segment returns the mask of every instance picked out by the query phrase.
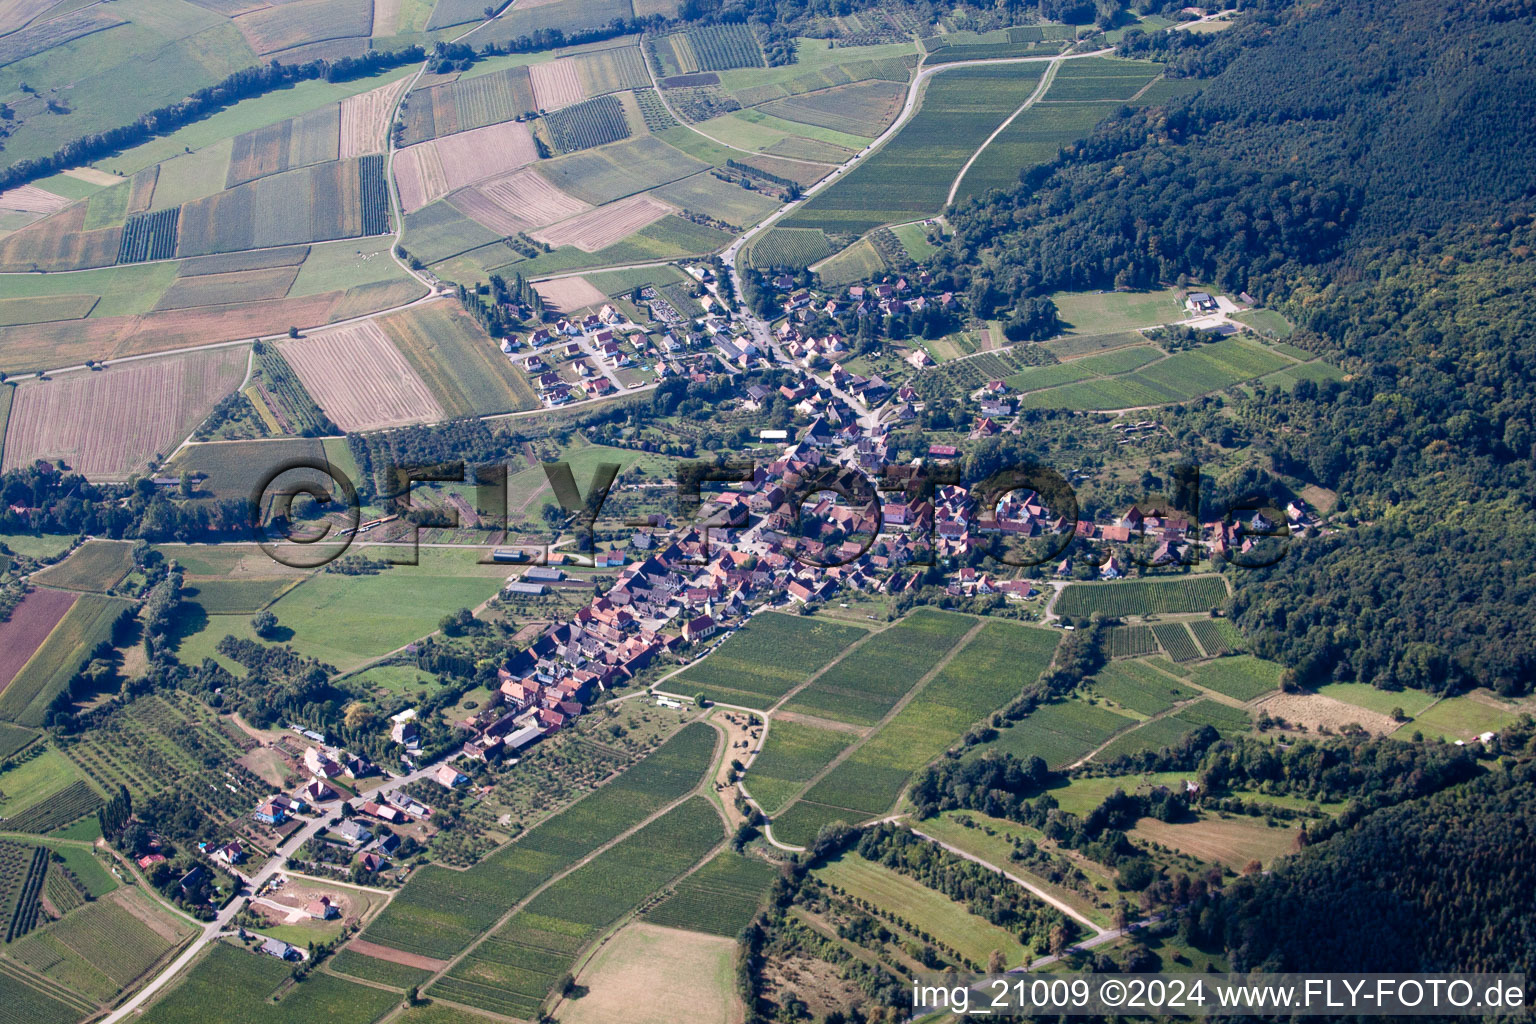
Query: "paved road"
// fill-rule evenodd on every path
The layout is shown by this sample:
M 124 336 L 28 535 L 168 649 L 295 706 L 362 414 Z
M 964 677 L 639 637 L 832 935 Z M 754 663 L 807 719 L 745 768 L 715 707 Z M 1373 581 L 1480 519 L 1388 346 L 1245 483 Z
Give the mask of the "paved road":
M 325 813 L 308 820 L 302 827 L 285 840 L 255 874 L 245 876 L 246 888 L 223 908 L 214 920 L 205 924 L 201 932 L 178 957 L 120 1007 L 101 1020 L 98 1024 L 115 1024 L 133 1014 L 192 963 L 207 945 L 230 933 L 230 924 L 246 902 L 244 893 L 253 894 L 283 868 L 287 858 L 324 828 L 334 813 Z M 421 767 L 408 775 L 388 777 L 372 789 L 358 792 L 360 797 L 386 794 L 429 776 L 436 766 Z

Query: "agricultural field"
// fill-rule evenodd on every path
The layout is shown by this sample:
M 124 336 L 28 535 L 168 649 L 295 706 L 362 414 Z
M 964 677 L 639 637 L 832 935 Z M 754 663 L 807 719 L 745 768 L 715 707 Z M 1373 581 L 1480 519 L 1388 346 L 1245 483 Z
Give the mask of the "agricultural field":
M 743 68 L 761 68 L 764 63 L 763 54 L 752 31 L 745 23 L 733 22 L 716 25 L 692 26 L 682 31 L 653 41 L 649 44 L 658 75 L 664 77 Z
M 63 988 L 38 985 L 35 978 L 0 960 L 0 1019 L 7 1024 L 74 1024 L 97 1009 L 94 1005 Z
M 656 198 L 690 213 L 701 214 L 740 227 L 755 223 L 778 207 L 775 200 L 758 191 L 745 189 L 734 183 L 723 181 L 712 173 L 701 173 L 663 186 L 650 193 Z
M 817 265 L 814 270 L 823 287 L 835 288 L 861 281 L 875 279 L 889 269 L 880 254 L 868 239 L 862 239 Z
M 1090 335 L 1129 331 L 1176 322 L 1185 318 L 1187 313 L 1177 291 L 1172 288 L 1160 291 L 1138 292 L 1131 291 L 1063 292 L 1054 293 L 1051 297 L 1056 304 L 1061 318 L 1074 334 Z
M 688 726 L 615 779 L 462 872 L 431 865 L 419 869 L 363 935 L 366 940 L 420 955 L 449 958 L 466 947 L 515 903 L 558 872 L 587 856 L 599 847 L 698 786 L 715 759 L 716 735 L 711 727 L 698 723 Z
M 659 137 L 647 135 L 601 148 L 567 155 L 538 163 L 536 170 L 562 192 L 589 204 L 598 205 L 669 183 L 707 170 L 709 165 L 670 146 Z
M 1196 660 L 1203 656 L 1200 648 L 1196 643 L 1193 636 L 1184 623 L 1180 622 L 1154 624 L 1151 628 L 1159 644 L 1173 661 L 1180 663 Z
M 1062 62 L 1045 98 L 1047 102 L 1070 101 L 1127 102 L 1162 74 L 1162 66 L 1153 62 L 1110 57 L 1089 57 Z
M 407 97 L 400 114 L 404 125 L 401 144 L 410 146 L 442 136 L 512 120 L 538 109 L 528 66 L 519 66 L 412 91 Z
M 399 150 L 394 161 L 394 171 L 402 205 L 407 213 L 421 208 L 434 200 L 473 183 L 505 174 L 535 161 L 539 154 L 526 124 L 513 121 L 495 124 L 438 138 Z
M 993 950 L 1000 950 L 1011 967 L 1031 960 L 1030 952 L 1009 931 L 969 912 L 964 905 L 906 875 L 867 860 L 851 851 L 815 869 L 815 877 L 910 922 L 915 922 L 935 939 L 949 946 L 973 963 L 985 964 Z
M 34 583 L 63 590 L 105 593 L 113 589 L 133 567 L 132 542 L 92 540 L 81 545 L 62 562 L 43 570 L 32 577 Z
M 183 205 L 178 222 L 177 255 L 185 257 L 380 234 L 388 231 L 388 204 L 382 156 L 373 155 L 321 163 L 268 175 Z
M 559 1018 L 569 1024 L 610 1024 L 621 1019 L 626 1024 L 673 1024 L 682 1020 L 702 1024 L 728 1024 L 739 1017 L 734 983 L 737 948 L 732 938 L 659 927 L 642 921 L 627 925 L 605 943 L 579 973 L 576 982 L 587 991 L 581 998 L 562 1004 Z
M 1089 685 L 1094 693 L 1134 712 L 1149 716 L 1163 712 L 1178 702 L 1198 697 L 1199 693 L 1158 672 L 1144 662 L 1127 660 L 1107 665 L 1095 675 Z
M 531 231 L 593 209 L 589 203 L 564 193 L 531 168 L 522 168 L 509 174 L 486 181 L 454 194 L 448 201 L 454 208 L 492 231 L 507 235 Z M 435 243 L 423 240 L 423 232 L 429 225 L 424 221 L 413 222 L 407 219 L 414 249 L 425 258 L 430 250 L 422 248 Z M 429 206 L 418 216 L 423 217 L 440 207 Z M 455 238 L 462 239 L 462 232 L 455 232 Z
M 1168 823 L 1144 817 L 1128 833 L 1133 840 L 1157 844 L 1237 872 L 1242 871 L 1253 860 L 1267 868 L 1279 857 L 1297 851 L 1297 832 L 1296 828 L 1270 827 L 1262 819 L 1234 816 L 1217 816 L 1208 814 L 1193 822 Z
M 488 415 L 537 408 L 538 402 L 524 376 L 515 370 L 502 355 L 497 345 L 469 315 L 452 302 L 441 302 L 392 314 L 374 321 L 402 353 L 448 418 Z
M 55 627 L 66 616 L 76 599 L 76 595 L 56 590 L 34 589 L 14 608 L 6 621 L 0 623 L 0 694 L 4 691 Z
M 558 153 L 569 153 L 627 139 L 631 134 L 622 105 L 613 95 L 604 95 L 583 102 L 569 101 L 559 109 L 545 115 L 543 120 Z M 579 84 L 574 89 L 578 100 L 581 92 Z M 572 67 L 571 74 L 574 80 L 575 71 Z
M 209 1006 L 218 1006 L 221 1024 L 288 1024 L 293 1021 L 324 1020 L 333 1024 L 370 1024 L 400 1002 L 398 992 L 350 982 L 324 972 L 311 975 L 303 984 L 289 987 L 290 965 L 227 942 L 216 942 L 180 981 L 143 1013 L 144 1024 L 207 1024 Z M 281 997 L 275 1004 L 270 998 L 282 987 Z
M 1445 697 L 1414 717 L 1412 721 L 1402 726 L 1396 735 L 1406 738 L 1420 732 L 1426 737 L 1439 737 L 1452 742 L 1459 740 L 1466 741 L 1486 731 L 1499 731 L 1513 723 L 1519 717 L 1514 709 L 1500 703 L 1490 697 L 1482 700 L 1469 696 Z
M 868 633 L 862 629 L 817 618 L 767 612 L 754 615 L 717 649 L 691 666 L 675 680 L 675 688 L 682 692 L 703 691 L 709 699 L 764 710 Z
M 228 189 L 266 175 L 339 158 L 340 126 L 340 103 L 322 106 L 297 117 L 242 134 L 234 138 L 225 184 Z
M 253 805 L 270 792 L 270 786 L 233 763 L 255 746 L 245 734 L 225 727 L 198 699 L 173 691 L 165 696 L 143 695 L 103 720 L 98 727 L 63 748 L 63 753 L 104 792 L 116 792 L 118 785 L 126 786 L 135 799 L 174 791 L 214 822 L 227 823 L 243 820 Z
M 168 455 L 211 410 L 218 400 L 235 389 L 245 371 L 247 352 L 239 347 L 210 350 L 110 367 L 104 370 L 68 373 L 44 382 L 30 382 L 18 387 L 6 431 L 3 466 L 7 471 L 43 459 L 65 464 L 91 479 L 121 479 Z
M 420 549 L 416 565 L 399 565 L 367 577 L 320 572 L 284 593 L 270 608 L 282 628 L 292 631 L 286 642 L 299 652 L 346 671 L 436 631 L 445 609 L 475 608 L 495 594 L 507 575 L 503 566 L 477 564 L 478 549 Z M 181 656 L 199 664 L 226 634 L 252 638 L 248 615 L 220 615 L 186 623 L 179 639 Z M 413 601 L 400 601 L 401 593 L 411 593 Z
M 72 763 L 56 749 L 49 747 L 29 756 L 6 771 L 4 787 L 0 792 L 0 816 L 4 816 L 6 831 L 43 834 L 77 819 L 94 808 L 101 800 L 84 782 Z
M 1395 691 L 1382 689 L 1367 683 L 1329 683 L 1318 687 L 1316 693 L 1381 714 L 1390 715 L 1394 709 L 1400 709 L 1411 718 L 1417 716 L 1434 704 L 1437 698 L 1427 691 L 1410 688 Z
M 548 226 L 532 233 L 531 237 L 554 247 L 573 246 L 587 253 L 598 252 L 675 212 L 670 206 L 648 195 L 636 195 L 583 212 L 568 220 Z
M 1120 626 L 1111 628 L 1108 643 L 1109 656 L 1113 658 L 1136 657 L 1161 653 L 1150 626 Z
M 1248 655 L 1237 655 L 1223 658 L 1195 667 L 1189 681 L 1199 686 L 1245 702 L 1278 688 L 1283 666 Z
M 112 638 L 115 622 L 122 613 L 133 606 L 128 601 L 83 593 L 62 617 L 47 638 L 0 694 L 0 719 L 31 727 L 41 726 L 48 703 L 67 686 L 69 680 L 97 645 Z
M 294 370 L 306 389 L 330 419 L 347 431 L 371 430 L 414 423 L 431 422 L 447 418 L 425 384 L 375 320 L 314 332 L 299 339 L 280 342 L 277 349 Z
M 1076 410 L 1141 408 L 1186 400 L 1226 388 L 1241 382 L 1302 366 L 1275 348 L 1236 338 L 1229 338 L 1148 362 L 1140 362 L 1128 372 L 1120 372 L 1118 366 L 1110 363 L 1082 368 L 1114 372 L 1027 394 L 1021 399 L 1020 408 L 1035 409 L 1063 408 Z
M 724 822 L 706 798 L 696 795 L 602 852 L 545 888 L 427 991 L 481 1009 L 532 1019 L 538 1006 L 573 964 L 576 954 L 588 941 L 696 863 L 724 840 Z
M 832 250 L 830 241 L 823 230 L 774 227 L 753 242 L 749 251 L 750 264 L 758 269 L 781 268 L 797 271 L 830 257 Z
M 335 973 L 401 990 L 423 983 L 430 977 L 432 972 L 423 968 L 394 963 L 356 952 L 349 948 L 343 948 L 327 962 L 327 969 Z
M 901 111 L 906 92 L 904 85 L 898 82 L 868 81 L 786 97 L 761 104 L 756 109 L 781 119 L 850 134 L 870 137 L 884 130 Z
M 894 625 L 873 636 L 816 679 L 785 706 L 785 710 L 866 726 L 875 724 L 977 624 L 977 620 L 955 614 L 919 609 Z
M 1224 604 L 1227 598 L 1226 584 L 1220 575 L 1207 575 L 1168 580 L 1128 580 L 1103 583 L 1079 583 L 1070 585 L 1063 590 L 1053 610 L 1059 615 L 1085 618 L 1097 611 L 1109 616 L 1118 617 L 1159 614 L 1204 612 Z
M 812 725 L 776 715 L 771 722 L 762 751 L 749 767 L 745 780 L 746 789 L 769 816 L 776 815 L 815 775 L 826 767 L 845 747 L 858 738 L 858 734 Z
M 994 749 L 1022 758 L 1039 755 L 1054 769 L 1060 769 L 1081 759 L 1117 732 L 1135 724 L 1135 720 L 1080 700 L 1068 700 L 1041 705 L 1027 717 L 1001 730 L 996 741 L 972 749 L 979 751 Z
M 942 210 L 955 175 L 989 134 L 1026 100 L 1038 83 L 1043 68 L 1029 65 L 992 65 L 944 71 L 929 80 L 918 111 L 893 139 L 826 190 L 820 193 L 784 222 L 788 226 L 858 234 L 892 221 L 908 221 Z
M 9 955 L 53 981 L 95 999 L 109 1000 L 140 978 L 172 950 L 192 935 L 192 929 L 184 922 L 165 913 L 135 889 L 127 886 L 108 898 L 85 904 L 58 922 L 11 946 Z
M 1280 341 L 1287 339 L 1294 331 L 1294 325 L 1281 314 L 1271 309 L 1258 308 L 1235 314 L 1231 318 L 1250 327 L 1264 336 Z
M 873 735 L 806 792 L 801 801 L 811 808 L 790 807 L 775 835 L 782 841 L 805 844 L 815 837 L 800 830 L 805 822 L 841 816 L 850 821 L 880 815 L 893 805 L 913 774 L 958 741 L 969 727 L 1012 700 L 1045 669 L 1060 638 L 1054 632 L 1002 622 L 989 622 L 982 626 L 918 692 L 913 699 Z
M 722 853 L 677 884 L 668 896 L 646 912 L 646 920 L 653 924 L 733 938 L 751 921 L 778 872 L 774 867 L 760 860 L 727 851 Z

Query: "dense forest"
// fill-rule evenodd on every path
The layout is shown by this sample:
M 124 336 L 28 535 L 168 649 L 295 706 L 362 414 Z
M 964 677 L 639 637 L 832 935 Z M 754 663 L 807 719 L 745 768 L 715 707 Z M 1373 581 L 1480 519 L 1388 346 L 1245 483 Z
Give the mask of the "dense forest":
M 1500 0 L 1469 6 L 1438 0 L 1258 0 L 1221 34 L 1131 33 L 1121 51 L 1168 62 L 1171 74 L 1204 79 L 1203 90 L 1162 107 L 1122 111 L 1011 189 L 965 203 L 953 212 L 954 235 L 938 258 L 940 269 L 1016 304 L 1056 289 L 1147 286 L 1194 280 L 1256 295 L 1297 322 L 1293 343 L 1339 363 L 1349 379 L 1196 402 L 1166 417 L 1183 445 L 1209 453 L 1244 448 L 1288 479 L 1333 490 L 1359 526 L 1346 537 L 1302 546 L 1275 568 L 1238 574 L 1237 616 L 1262 653 L 1293 665 L 1301 683 L 1343 679 L 1450 690 L 1483 683 L 1516 695 L 1536 686 L 1529 619 L 1521 613 L 1536 595 L 1536 580 L 1512 552 L 1525 549 L 1536 503 L 1536 374 L 1531 352 L 1536 153 L 1525 142 L 1536 119 L 1536 7 L 1526 0 Z

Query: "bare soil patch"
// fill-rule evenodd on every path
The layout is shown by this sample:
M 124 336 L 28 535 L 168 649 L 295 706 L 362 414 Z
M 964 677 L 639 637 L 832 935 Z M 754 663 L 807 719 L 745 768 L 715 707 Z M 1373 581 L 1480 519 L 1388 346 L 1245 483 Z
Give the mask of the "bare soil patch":
M 283 342 L 278 347 L 317 402 L 332 420 L 348 432 L 442 420 L 445 415 L 426 385 L 384 332 L 372 320 L 362 323 L 320 331 L 303 338 Z
M 613 244 L 672 213 L 672 207 L 648 195 L 636 195 L 602 206 L 536 232 L 531 237 L 554 246 L 572 245 L 586 252 L 595 252 Z
M 558 1017 L 569 1024 L 681 1024 L 729 1024 L 742 1018 L 733 987 L 735 943 L 732 939 L 636 922 L 616 933 L 596 952 L 578 980 L 589 992 L 580 998 L 562 1003 Z
M 560 58 L 553 61 L 529 66 L 530 78 L 537 104 L 541 110 L 553 110 L 579 102 L 586 97 L 577 70 L 577 62 L 571 58 Z
M 531 168 L 525 167 L 503 176 L 489 180 L 455 194 L 451 201 L 461 212 L 494 230 L 507 234 L 529 231 L 555 223 L 591 209 L 589 204 L 562 191 Z
M 80 371 L 42 382 L 28 382 L 17 388 L 6 437 L 3 465 L 6 470 L 31 464 L 36 459 L 60 461 L 91 479 L 113 479 L 146 469 L 152 457 L 169 455 L 223 396 L 233 391 L 244 375 L 248 353 L 242 348 L 228 348 L 119 365 L 98 371 Z
M 0 209 L 34 213 L 53 213 L 69 205 L 72 201 L 31 184 L 16 187 L 0 192 Z
M 535 161 L 539 155 L 527 126 L 517 122 L 505 122 L 443 137 L 408 147 L 398 152 L 395 161 L 395 171 L 402 202 L 407 211 L 417 209 L 453 191 L 486 179 L 499 176 Z
M 586 307 L 605 303 L 608 299 L 600 290 L 581 277 L 570 277 L 536 283 L 534 287 L 547 306 L 558 312 L 566 313 Z
M 1304 725 L 1315 732 L 1325 728 L 1330 732 L 1337 733 L 1350 724 L 1358 724 L 1374 735 L 1386 736 L 1402 725 L 1389 716 L 1319 694 L 1304 694 L 1279 692 L 1261 701 L 1255 707 L 1273 717 L 1282 718 L 1293 725 Z
M 1220 864 L 1239 871 L 1252 860 L 1258 860 L 1267 867 L 1277 856 L 1294 851 L 1297 829 L 1270 828 L 1260 819 L 1241 817 L 1222 818 L 1207 816 L 1198 821 L 1172 824 L 1145 817 L 1129 832 L 1133 838 L 1147 840 L 1188 854 L 1209 863 Z
M 77 599 L 77 595 L 58 590 L 34 589 L 14 608 L 9 619 L 0 624 L 0 692 L 5 689 Z
M 345 947 L 355 953 L 398 964 L 437 972 L 447 965 L 447 961 L 405 952 L 359 939 L 355 939 Z
M 411 79 L 406 76 L 397 81 L 341 101 L 340 159 L 385 152 L 389 125 L 388 114 Z M 400 0 L 393 0 L 397 9 Z M 382 0 L 378 7 L 386 6 Z

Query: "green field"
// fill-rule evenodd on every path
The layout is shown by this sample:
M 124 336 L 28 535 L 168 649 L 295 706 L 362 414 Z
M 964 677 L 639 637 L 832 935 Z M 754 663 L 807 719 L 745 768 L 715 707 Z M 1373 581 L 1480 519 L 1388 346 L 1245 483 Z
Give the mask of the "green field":
M 858 734 L 818 727 L 776 717 L 770 725 L 763 749 L 750 767 L 745 780 L 747 789 L 767 814 L 773 815 L 857 736 Z
M 795 616 L 769 612 L 753 616 L 720 647 L 690 667 L 671 684 L 671 688 L 691 694 L 701 689 L 709 699 L 765 710 L 794 687 L 867 634 L 866 630 L 820 618 Z
M 986 137 L 1028 97 L 1038 83 L 1041 68 L 1027 65 L 990 65 L 946 71 L 930 78 L 918 111 L 894 138 L 787 219 L 786 226 L 822 229 L 859 235 L 886 222 L 910 220 L 940 212 L 956 174 Z
M 967 631 L 976 625 L 976 620 L 948 613 L 920 609 L 873 637 L 818 678 L 786 705 L 785 710 L 869 726 L 879 721 L 920 678 L 933 668 Z
M 145 1024 L 207 1024 L 210 1007 L 217 1006 L 220 1024 L 288 1024 L 295 1021 L 324 1020 L 331 1024 L 369 1024 L 399 1002 L 399 993 L 352 982 L 325 973 L 313 974 L 302 983 L 284 990 L 278 1003 L 271 1002 L 271 997 L 290 977 L 290 966 L 277 959 L 241 949 L 227 942 L 218 942 L 167 995 L 144 1012 Z
M 1114 375 L 1099 376 L 1028 394 L 1021 399 L 1020 408 L 1089 410 L 1137 408 L 1187 400 L 1266 375 L 1296 370 L 1300 365 L 1272 347 L 1234 337 L 1178 352 L 1152 362 L 1141 361 L 1128 372 L 1118 372 L 1118 364 L 1110 362 L 1094 368 L 1100 372 L 1111 371 Z
M 41 805 L 73 785 L 80 783 L 81 777 L 72 763 L 55 749 L 51 748 L 12 767 L 6 771 L 0 784 L 0 815 L 7 819 L 13 819 L 23 812 Z
M 525 1019 L 533 1019 L 543 998 L 574 965 L 576 953 L 594 937 L 717 847 L 724 838 L 723 823 L 710 801 L 696 795 L 562 877 L 541 892 L 428 990 L 428 994 Z
M 90 997 L 107 1000 L 137 980 L 168 952 L 191 934 L 191 929 L 153 909 L 149 901 L 134 889 L 123 889 L 118 896 L 85 904 L 65 916 L 62 920 L 11 946 L 10 955 L 55 981 Z M 169 927 L 176 940 L 168 939 L 144 922 L 139 915 L 152 916 L 161 928 Z
M 875 279 L 889 268 L 873 244 L 867 239 L 862 239 L 821 263 L 815 272 L 824 287 L 834 288 L 860 281 Z
M 1066 700 L 1040 706 L 1024 719 L 1000 731 L 996 741 L 973 748 L 977 752 L 994 749 L 1022 758 L 1039 755 L 1054 769 L 1059 769 L 1078 760 L 1103 743 L 1116 732 L 1134 724 L 1134 720 L 1103 707 L 1088 704 L 1080 700 Z
M 1223 605 L 1227 598 L 1226 585 L 1220 576 L 1211 575 L 1169 580 L 1127 580 L 1099 583 L 1072 584 L 1063 591 L 1053 610 L 1061 616 L 1086 617 L 1097 611 L 1115 617 L 1153 614 L 1208 611 L 1212 607 Z
M 41 725 L 49 703 L 68 685 L 70 679 L 97 645 L 112 638 L 114 624 L 121 613 L 133 606 L 129 601 L 83 593 L 0 696 L 0 718 L 30 727 Z
M 1185 687 L 1140 661 L 1126 660 L 1108 664 L 1094 676 L 1089 685 L 1095 693 L 1135 712 L 1150 716 L 1166 710 L 1176 702 L 1197 697 L 1198 692 Z
M 1416 716 L 1392 735 L 1405 738 L 1421 732 L 1426 737 L 1439 737 L 1449 741 L 1466 740 L 1488 731 L 1496 732 L 1512 724 L 1518 717 L 1515 711 L 1492 706 L 1469 697 L 1461 696 L 1442 699 Z
M 1190 678 L 1197 685 L 1246 702 L 1278 687 L 1283 666 L 1248 655 L 1240 655 L 1220 658 L 1207 664 L 1195 667 Z
M 697 786 L 713 761 L 716 735 L 712 728 L 697 722 L 685 728 L 620 776 L 490 855 L 468 870 L 456 871 L 430 864 L 419 869 L 363 934 L 367 940 L 440 959 L 455 955 L 504 914 L 505 910 L 547 880 Z
M 398 565 L 374 575 L 318 573 L 282 595 L 269 609 L 277 616 L 284 641 L 299 652 L 346 670 L 435 632 L 442 617 L 464 607 L 474 608 L 496 594 L 506 577 L 505 567 L 478 564 L 479 550 L 421 548 L 416 565 Z M 188 621 L 180 640 L 182 656 L 200 660 L 227 632 L 246 638 L 253 637 L 246 616 L 229 615 Z M 408 548 L 394 549 L 392 558 L 407 557 Z
M 1016 966 L 1029 960 L 1030 952 L 1008 931 L 968 912 L 965 906 L 911 878 L 849 852 L 817 868 L 814 873 L 819 878 L 921 927 L 936 939 L 948 945 L 972 962 L 984 964 L 993 950 L 1001 950 L 1010 966 Z
M 328 970 L 354 978 L 402 990 L 421 984 L 431 976 L 431 972 L 424 969 L 402 965 L 353 952 L 344 947 L 327 962 Z
M 1319 694 L 1375 712 L 1390 715 L 1394 709 L 1400 708 L 1410 717 L 1417 716 L 1433 704 L 1436 699 L 1435 695 L 1422 690 L 1407 688 L 1395 691 L 1379 688 L 1367 683 L 1329 683 L 1316 688 Z
M 33 577 L 34 582 L 58 589 L 104 593 L 119 584 L 133 566 L 131 542 L 92 540 L 80 546 L 63 562 L 47 568 Z
M 773 228 L 753 243 L 749 252 L 752 266 L 759 268 L 781 268 L 797 272 L 829 256 L 832 250 L 830 242 L 825 233 L 819 229 L 787 228 Z
M 763 861 L 726 851 L 722 853 L 678 884 L 669 896 L 647 912 L 647 920 L 656 924 L 733 937 L 751 920 L 777 874 L 776 869 Z
M 927 228 L 921 223 L 910 223 L 897 226 L 891 229 L 906 251 L 913 260 L 921 263 L 930 258 L 938 250 L 927 237 Z
M 539 403 L 524 375 L 511 366 L 479 324 L 452 303 L 440 303 L 388 316 L 378 321 L 432 392 L 448 417 L 479 416 L 537 408 Z
M 1046 668 L 1060 636 L 1050 631 L 1003 622 L 989 622 L 955 653 L 913 699 L 852 754 L 807 791 L 802 801 L 818 807 L 801 811 L 791 807 L 776 830 L 777 839 L 800 845 L 814 840 L 811 822 L 838 817 L 853 821 L 882 814 L 893 805 L 913 774 L 957 742 L 969 727 L 1012 700 Z
M 1052 294 L 1052 301 L 1056 303 L 1061 319 L 1077 334 L 1103 334 L 1132 330 L 1176 322 L 1187 315 L 1176 289 L 1152 292 L 1111 291 L 1107 292 L 1060 292 Z
M 1100 103 L 1038 103 L 1014 119 L 978 156 L 966 173 L 955 198 L 979 197 L 994 189 L 1006 190 L 1018 186 L 1022 171 L 1054 159 L 1062 146 L 1087 136 L 1096 124 L 1113 113 L 1113 107 Z M 1089 330 L 1069 317 L 1063 317 L 1080 329 Z
M 1281 314 L 1271 309 L 1258 308 L 1232 315 L 1232 319 L 1247 325 L 1265 336 L 1282 341 L 1289 337 L 1294 331 L 1294 326 Z

